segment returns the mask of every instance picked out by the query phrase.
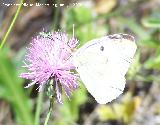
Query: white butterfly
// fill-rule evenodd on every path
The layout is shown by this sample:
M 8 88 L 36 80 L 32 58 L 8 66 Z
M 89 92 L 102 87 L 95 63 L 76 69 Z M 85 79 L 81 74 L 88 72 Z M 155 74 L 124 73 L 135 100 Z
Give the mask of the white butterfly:
M 82 81 L 85 85 L 87 89 L 99 104 L 104 104 L 111 101 L 119 96 L 123 91 L 125 87 L 126 80 L 125 79 L 125 75 L 129 67 L 133 57 L 136 51 L 137 45 L 136 47 L 135 41 L 133 36 L 126 34 L 113 34 L 115 35 L 111 35 L 96 39 L 92 40 L 88 42 L 76 51 L 73 57 L 74 65 L 78 68 L 76 69 L 80 76 L 80 77 Z

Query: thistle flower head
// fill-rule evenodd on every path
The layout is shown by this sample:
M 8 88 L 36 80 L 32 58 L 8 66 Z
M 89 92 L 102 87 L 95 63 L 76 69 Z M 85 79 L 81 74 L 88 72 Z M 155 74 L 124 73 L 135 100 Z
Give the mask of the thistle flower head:
M 64 32 L 53 32 L 46 35 L 39 35 L 36 37 L 32 39 L 32 41 L 27 49 L 27 55 L 26 53 L 25 63 L 24 67 L 28 70 L 28 72 L 20 74 L 20 77 L 31 80 L 31 83 L 26 86 L 26 88 L 27 88 L 35 84 L 38 84 L 39 91 L 41 91 L 44 86 L 49 80 L 53 79 L 54 81 L 55 91 L 58 102 L 61 102 L 61 89 L 62 87 L 65 93 L 68 97 L 69 97 L 72 90 L 76 89 L 78 85 L 77 84 L 77 75 L 70 70 L 75 69 L 71 59 L 73 50 L 76 46 L 78 42 L 77 39 L 73 38 L 69 38 Z

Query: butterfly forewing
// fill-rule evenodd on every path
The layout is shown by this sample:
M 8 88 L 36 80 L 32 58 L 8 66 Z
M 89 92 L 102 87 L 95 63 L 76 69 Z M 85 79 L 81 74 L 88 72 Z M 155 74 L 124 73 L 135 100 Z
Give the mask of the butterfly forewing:
M 74 63 L 77 68 L 77 71 L 80 75 L 80 77 L 82 81 L 85 85 L 88 90 L 93 96 L 96 100 L 99 103 L 103 104 L 111 101 L 121 94 L 124 89 L 125 85 L 125 77 L 124 77 L 129 67 L 133 57 L 136 50 L 136 45 L 134 41 L 130 35 L 124 34 L 115 34 L 90 41 L 83 46 L 79 49 L 77 51 L 73 57 Z

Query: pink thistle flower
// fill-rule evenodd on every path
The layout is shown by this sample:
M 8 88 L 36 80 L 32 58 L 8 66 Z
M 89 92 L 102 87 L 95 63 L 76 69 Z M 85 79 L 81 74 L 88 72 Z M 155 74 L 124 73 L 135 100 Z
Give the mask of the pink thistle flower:
M 75 69 L 75 67 L 72 63 L 72 58 L 71 60 L 73 50 L 76 46 L 78 42 L 74 37 L 70 38 L 64 33 L 62 32 L 54 32 L 47 34 L 43 32 L 42 33 L 46 35 L 39 35 L 36 37 L 32 39 L 32 41 L 27 49 L 27 55 L 26 53 L 25 63 L 24 67 L 28 70 L 28 72 L 20 74 L 20 77 L 31 80 L 31 83 L 26 86 L 26 88 L 27 88 L 35 84 L 36 84 L 40 85 L 38 86 L 40 92 L 44 86 L 48 81 L 49 80 L 53 79 L 55 88 L 54 88 L 58 102 L 61 102 L 61 89 L 62 87 L 64 91 L 68 98 L 70 95 L 71 91 L 76 89 L 78 87 L 77 82 L 78 76 L 71 71 L 71 70 Z

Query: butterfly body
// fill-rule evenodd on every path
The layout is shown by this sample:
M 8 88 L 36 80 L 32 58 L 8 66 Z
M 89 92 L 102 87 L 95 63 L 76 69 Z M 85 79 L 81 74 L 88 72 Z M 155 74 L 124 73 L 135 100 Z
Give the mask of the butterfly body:
M 74 65 L 78 68 L 76 69 L 80 76 L 80 77 L 82 81 L 85 85 L 88 90 L 98 103 L 103 104 L 104 104 L 111 101 L 116 98 L 123 92 L 125 85 L 125 75 L 129 67 L 136 50 L 136 45 L 133 37 L 127 34 L 113 34 L 115 35 L 111 35 L 96 39 L 92 40 L 88 42 L 76 51 L 73 57 Z

